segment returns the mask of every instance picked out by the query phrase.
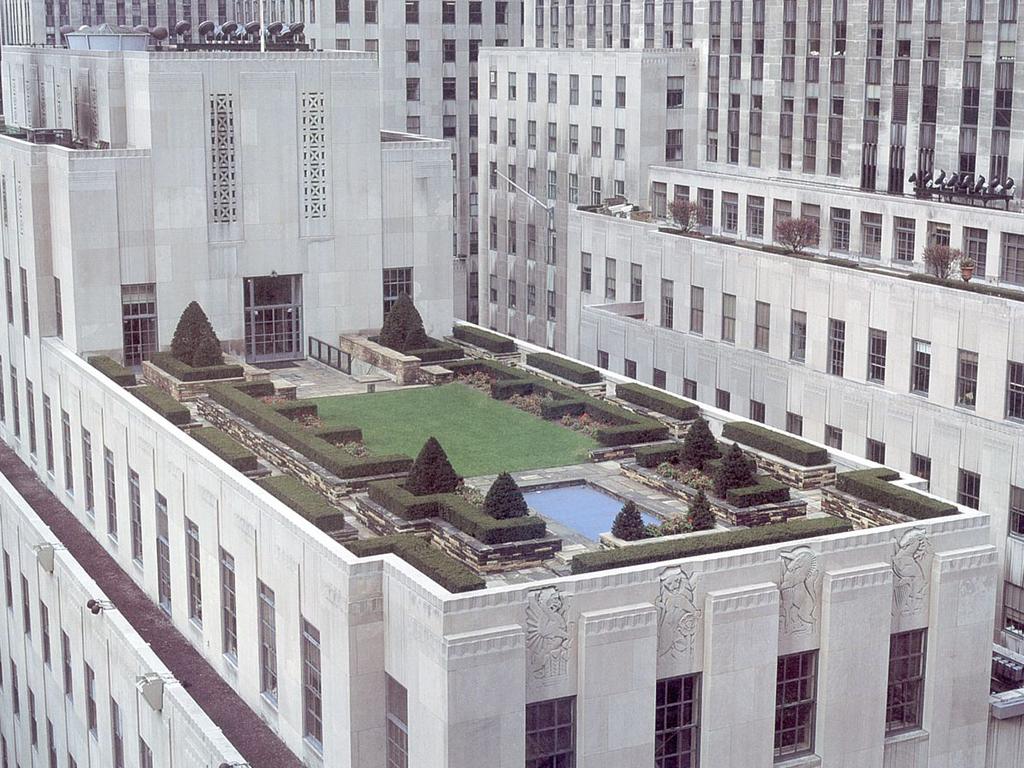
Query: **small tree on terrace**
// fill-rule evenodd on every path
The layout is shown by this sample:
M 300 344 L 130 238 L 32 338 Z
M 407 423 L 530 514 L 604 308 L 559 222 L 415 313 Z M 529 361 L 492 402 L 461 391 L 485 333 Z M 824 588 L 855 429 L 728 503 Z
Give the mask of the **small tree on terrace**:
M 461 479 L 452 466 L 444 450 L 438 441 L 430 436 L 419 453 L 404 484 L 406 490 L 417 496 L 453 492 L 458 488 Z
M 753 485 L 756 479 L 755 467 L 753 461 L 741 450 L 737 444 L 733 444 L 723 458 L 715 477 L 715 495 L 724 498 L 728 490 Z
M 719 452 L 715 438 L 711 432 L 707 422 L 703 417 L 698 417 L 690 426 L 687 432 L 679 455 L 681 463 L 688 468 L 702 470 L 705 462 L 719 457 Z
M 614 519 L 611 532 L 613 536 L 626 541 L 635 541 L 646 537 L 646 531 L 641 514 L 635 503 L 628 500 L 623 506 Z
M 201 367 L 223 364 L 223 358 L 220 343 L 205 312 L 197 302 L 193 301 L 183 311 L 176 328 L 171 344 L 171 354 L 178 360 L 194 367 Z
M 715 524 L 715 516 L 705 492 L 701 489 L 698 493 L 690 507 L 689 514 L 689 521 L 691 526 L 694 531 L 710 530 L 714 528 Z
M 528 512 L 528 507 L 521 491 L 511 476 L 506 472 L 499 474 L 486 495 L 483 508 L 485 513 L 496 519 L 506 519 L 526 516 Z
M 687 232 L 694 230 L 700 224 L 701 214 L 701 206 L 687 198 L 675 198 L 669 206 L 669 211 L 680 230 Z
M 800 253 L 807 247 L 818 242 L 819 238 L 819 226 L 816 220 L 806 217 L 798 218 L 783 218 L 775 225 L 775 239 L 792 253 Z
M 961 251 L 942 244 L 933 244 L 926 247 L 923 252 L 923 257 L 928 270 L 932 275 L 944 279 L 949 277 L 955 263 L 959 261 L 962 255 Z
M 428 347 L 430 342 L 425 332 L 422 319 L 411 298 L 407 294 L 401 293 L 385 317 L 379 337 L 379 344 L 401 352 Z

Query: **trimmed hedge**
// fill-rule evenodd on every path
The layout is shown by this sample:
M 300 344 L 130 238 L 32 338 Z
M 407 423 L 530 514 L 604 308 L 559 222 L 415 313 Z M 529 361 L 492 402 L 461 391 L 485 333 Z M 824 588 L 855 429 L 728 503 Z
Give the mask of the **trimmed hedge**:
M 696 537 L 648 543 L 616 549 L 582 553 L 574 557 L 571 562 L 572 574 L 581 574 L 608 569 L 639 565 L 667 560 L 686 558 L 714 553 L 835 534 L 852 530 L 852 522 L 839 518 L 824 518 L 792 520 L 782 523 L 754 528 L 733 530 Z
M 276 438 L 339 477 L 343 479 L 407 472 L 413 462 L 410 457 L 399 455 L 371 456 L 360 458 L 354 456 L 286 417 L 269 405 L 246 394 L 230 384 L 213 384 L 208 387 L 208 393 L 213 400 L 268 434 Z
M 244 370 L 241 365 L 225 364 L 198 367 L 194 367 L 179 360 L 169 353 L 155 353 L 150 358 L 150 362 L 162 370 L 183 382 L 190 382 L 234 378 L 240 378 L 244 376 Z
M 701 413 L 697 404 L 639 384 L 618 384 L 616 388 L 616 397 L 626 401 L 679 420 L 686 421 L 692 421 Z
M 679 458 L 680 444 L 672 441 L 639 446 L 635 450 L 635 459 L 638 465 L 645 468 L 654 468 L 665 462 L 674 462 Z
M 725 500 L 730 504 L 737 507 L 745 508 L 763 504 L 784 502 L 790 500 L 790 488 L 785 484 L 771 477 L 759 476 L 757 482 L 753 485 L 729 489 L 726 493 Z
M 288 475 L 279 475 L 256 480 L 257 484 L 291 508 L 301 516 L 321 530 L 328 533 L 344 530 L 347 525 L 342 511 L 331 504 L 321 495 L 296 478 Z
M 273 409 L 283 416 L 291 420 L 296 421 L 302 418 L 310 417 L 314 418 L 318 417 L 318 404 L 307 401 L 292 400 L 284 402 L 272 404 Z
M 140 387 L 135 387 L 128 391 L 173 424 L 179 426 L 188 424 L 193 420 L 190 411 L 171 396 L 157 387 L 147 385 Z
M 952 504 L 926 496 L 908 488 L 892 485 L 889 481 L 899 478 L 899 473 L 887 468 L 871 468 L 841 473 L 837 475 L 836 489 L 894 511 L 916 519 L 927 519 L 956 514 L 959 510 Z
M 465 592 L 484 588 L 485 584 L 484 580 L 464 564 L 450 557 L 413 534 L 399 534 L 395 535 L 345 542 L 344 546 L 359 558 L 385 554 L 394 554 L 402 559 L 452 593 Z
M 234 383 L 233 386 L 241 392 L 255 398 L 274 396 L 276 391 L 273 382 L 268 379 L 257 381 L 249 381 Z
M 666 439 L 669 435 L 668 427 L 652 420 L 645 420 L 645 422 L 636 424 L 607 427 L 599 427 L 594 437 L 602 446 L 612 447 L 657 441 Z
M 346 443 L 358 442 L 362 442 L 362 433 L 360 427 L 340 426 L 324 426 L 312 430 L 314 434 L 333 445 L 342 445 Z
M 516 352 L 516 346 L 513 340 L 481 329 L 463 325 L 453 326 L 452 336 L 459 340 L 481 348 L 496 354 L 507 354 Z
M 784 435 L 759 425 L 745 422 L 729 422 L 724 425 L 722 436 L 733 441 L 779 457 L 798 465 L 808 467 L 828 464 L 828 454 L 826 449 L 788 435 Z
M 465 355 L 464 351 L 461 346 L 454 344 L 431 338 L 432 343 L 429 347 L 418 349 L 410 349 L 404 353 L 418 358 L 425 364 L 462 359 Z
M 546 525 L 543 519 L 533 515 L 502 520 L 492 518 L 458 494 L 440 494 L 425 496 L 415 496 L 404 489 L 398 480 L 386 480 L 368 484 L 368 497 L 394 514 L 406 520 L 414 520 L 437 517 L 451 524 L 485 544 L 492 545 L 541 538 L 546 535 Z
M 88 358 L 88 363 L 120 386 L 125 387 L 133 386 L 137 384 L 135 373 L 130 369 L 122 365 L 108 356 L 92 356 Z
M 531 353 L 526 355 L 526 363 L 529 365 L 578 384 L 594 384 L 603 381 L 600 372 L 595 368 L 570 360 L 565 359 L 549 353 Z
M 255 471 L 259 468 L 258 458 L 253 452 L 235 440 L 225 432 L 215 427 L 206 427 L 190 430 L 189 435 L 236 469 L 243 472 Z

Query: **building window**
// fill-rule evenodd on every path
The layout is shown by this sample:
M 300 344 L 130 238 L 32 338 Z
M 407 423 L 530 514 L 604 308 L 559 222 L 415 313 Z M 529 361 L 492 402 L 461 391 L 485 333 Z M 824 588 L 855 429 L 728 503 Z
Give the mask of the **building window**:
M 824 441 L 827 446 L 838 450 L 842 450 L 843 436 L 843 432 L 840 428 L 826 424 L 825 427 Z
M 30 597 L 28 581 L 24 574 L 21 574 L 20 579 L 22 602 L 22 617 L 24 634 L 31 637 L 32 626 Z
M 386 681 L 386 746 L 387 768 L 408 768 L 408 740 L 409 736 L 408 725 L 407 690 L 389 675 L 385 673 Z
M 667 376 L 666 371 L 654 367 L 652 378 L 653 385 L 658 388 L 663 389 L 667 389 Z
M 697 399 L 698 386 L 696 381 L 688 378 L 684 378 L 683 383 L 682 392 L 684 397 L 695 400 Z
M 30 379 L 26 378 L 26 401 L 29 451 L 34 457 L 37 451 L 37 440 L 36 417 L 34 393 L 34 388 Z
M 168 512 L 166 498 L 158 492 L 155 493 L 157 571 L 158 583 L 158 603 L 167 615 L 171 615 L 172 607 L 170 556 L 169 547 L 169 535 Z
M 43 406 L 44 434 L 44 445 L 45 463 L 47 472 L 52 475 L 54 471 L 55 464 L 54 459 L 54 451 L 52 431 L 52 407 L 50 399 L 45 393 L 42 398 Z
M 220 569 L 222 620 L 222 652 L 232 663 L 237 663 L 237 608 L 234 558 L 225 550 L 220 548 Z
M 125 366 L 138 366 L 153 353 L 159 351 L 156 295 L 155 283 L 127 284 L 121 286 L 123 351 Z
M 885 443 L 871 438 L 867 438 L 866 443 L 866 456 L 869 460 L 879 464 L 885 464 L 885 456 L 886 450 Z
M 868 364 L 867 380 L 878 383 L 884 383 L 886 367 L 887 335 L 885 331 L 874 329 L 869 329 Z
M 729 391 L 721 389 L 716 389 L 716 407 L 722 410 L 729 411 L 731 407 L 731 395 Z
M 1024 363 L 1009 361 L 1007 367 L 1006 412 L 1006 418 L 1016 420 L 1024 420 Z
M 609 368 L 610 361 L 609 360 L 609 355 L 606 351 L 602 350 L 597 350 L 597 364 L 599 368 L 606 370 Z
M 911 453 L 911 474 L 926 481 L 926 489 L 930 483 L 931 465 L 931 458 L 917 453 Z
M 189 614 L 190 619 L 202 625 L 202 584 L 199 527 L 192 521 L 186 518 L 185 524 Z
M 723 232 L 734 233 L 738 232 L 738 194 L 725 192 L 722 195 L 721 207 L 722 211 L 722 218 L 721 225 Z
M 755 337 L 754 346 L 757 351 L 769 352 L 770 342 L 770 303 L 757 301 L 755 305 Z
M 1024 537 L 1024 488 L 1010 485 L 1009 512 L 1009 531 L 1011 535 Z
M 258 582 L 258 611 L 260 678 L 260 687 L 261 693 L 276 705 L 278 685 L 277 674 L 276 638 L 275 596 L 273 591 L 262 582 Z
M 926 649 L 926 629 L 918 629 L 891 635 L 890 642 L 885 730 L 888 735 L 920 728 L 922 721 Z
M 129 506 L 130 516 L 131 550 L 133 560 L 140 565 L 143 563 L 142 533 L 141 502 L 141 492 L 138 474 L 129 467 L 128 471 L 129 479 Z
M 6 302 L 7 320 L 9 324 L 14 324 L 14 304 L 12 274 L 12 268 L 10 259 L 5 257 L 4 263 L 5 296 Z
M 569 768 L 575 764 L 575 696 L 526 704 L 526 768 L 553 768 L 560 765 Z
M 845 321 L 829 318 L 829 351 L 828 372 L 833 375 L 843 376 L 844 372 L 845 354 Z
M 911 376 L 910 390 L 915 393 L 927 395 L 930 387 L 930 363 L 931 359 L 930 342 L 917 339 L 912 339 Z
M 801 415 L 787 411 L 786 416 L 786 431 L 797 436 L 802 436 L 803 432 L 803 419 Z
M 722 298 L 722 320 L 721 337 L 723 342 L 735 343 L 736 314 L 736 298 L 734 294 L 723 293 Z
M 667 109 L 680 109 L 684 107 L 684 95 L 685 77 L 671 76 L 667 78 L 666 105 Z
M 977 394 L 978 353 L 964 350 L 958 350 L 956 389 L 956 405 L 974 410 Z
M 1002 238 L 1001 271 L 1001 278 L 1004 281 L 1024 286 L 1024 235 L 1017 234 L 1003 233 Z
M 697 286 L 691 286 L 690 317 L 690 331 L 699 334 L 703 334 L 704 328 L 704 288 Z
M 124 750 L 123 727 L 120 707 L 112 697 L 110 700 L 112 749 L 114 761 L 114 768 L 124 768 Z
M 817 650 L 783 656 L 778 659 L 775 713 L 774 757 L 780 759 L 813 752 L 816 702 L 816 672 Z
M 975 277 L 984 277 L 986 273 L 987 251 L 987 244 L 988 234 L 987 230 L 969 227 L 964 227 L 963 233 L 964 245 L 964 255 L 973 260 L 975 265 L 974 273 Z
M 610 300 L 615 300 L 616 296 L 616 260 L 611 258 L 605 258 L 605 299 Z
M 322 682 L 320 632 L 311 623 L 303 618 L 301 627 L 303 679 L 303 725 L 305 737 L 313 741 L 317 748 L 321 748 L 323 740 L 322 705 Z
M 154 768 L 154 760 L 151 748 L 149 746 L 144 739 L 140 735 L 139 740 L 140 764 L 140 768 Z M 71 761 L 69 755 L 69 768 L 71 768 Z
M 766 419 L 765 414 L 765 404 L 766 403 L 754 400 L 750 400 L 750 419 L 760 423 L 765 423 Z
M 673 329 L 674 317 L 674 285 L 673 281 L 662 278 L 661 283 L 661 311 L 660 326 L 666 328 Z
M 64 483 L 65 491 L 70 494 L 74 492 L 74 480 L 70 417 L 68 413 L 62 410 L 61 413 L 62 437 L 62 443 L 64 463 Z
M 683 160 L 684 154 L 684 133 L 683 129 L 670 129 L 666 131 L 665 150 L 665 161 L 679 161 Z
M 630 268 L 630 302 L 639 302 L 643 301 L 643 288 L 642 265 L 631 263 Z
M 915 257 L 915 237 L 916 223 L 914 219 L 894 217 L 893 260 L 901 262 L 913 262 Z
M 790 359 L 796 361 L 803 362 L 806 358 L 807 334 L 807 319 L 806 312 L 792 309 L 791 316 L 790 345 Z
M 848 252 L 850 248 L 850 213 L 849 209 L 831 208 L 831 249 L 835 251 Z
M 1003 624 L 1005 631 L 1024 638 L 1024 589 L 1010 582 L 1004 582 L 1004 601 Z
M 748 237 L 762 238 L 764 235 L 764 220 L 765 204 L 764 197 L 758 196 L 747 196 L 747 219 L 746 228 Z
M 861 213 L 861 230 L 862 252 L 866 258 L 877 259 L 881 259 L 882 223 L 882 214 L 868 213 Z
M 655 768 L 684 768 L 696 765 L 699 745 L 700 696 L 699 675 L 694 674 L 658 680 L 656 684 L 655 739 Z
M 615 81 L 616 93 L 616 97 L 615 104 L 616 108 L 626 108 L 626 76 L 617 76 Z
M 27 270 L 23 267 L 19 268 L 21 301 L 23 334 L 27 336 L 30 335 L 30 318 L 31 316 L 29 302 L 29 284 Z
M 624 375 L 630 378 L 635 379 L 637 375 L 637 366 L 636 361 L 626 358 L 624 361 Z
M 56 332 L 58 337 L 63 338 L 64 331 L 63 324 L 62 297 L 60 278 L 54 277 L 54 291 Z
M 388 313 L 400 295 L 405 294 L 412 298 L 413 294 L 413 269 L 409 266 L 399 268 L 384 268 L 383 273 L 383 310 L 384 316 Z
M 17 439 L 21 436 L 21 430 L 18 379 L 17 368 L 11 364 L 10 369 L 11 399 L 12 405 L 13 428 L 14 434 Z
M 116 483 L 113 454 L 108 448 L 104 447 L 104 481 L 107 519 L 107 535 L 116 542 L 118 537 L 117 524 L 116 491 Z
M 94 485 L 92 457 L 91 435 L 88 430 L 82 429 L 81 437 L 82 445 L 83 482 L 84 494 L 84 504 L 86 512 L 91 516 L 93 515 L 95 506 L 94 495 Z
M 62 676 L 65 696 L 73 702 L 73 675 L 70 642 L 68 635 L 62 629 L 61 634 Z
M 979 474 L 964 469 L 960 469 L 958 475 L 958 486 L 957 503 L 973 509 L 979 509 L 980 505 L 980 494 L 981 478 Z
M 592 257 L 591 253 L 581 252 L 580 290 L 587 293 L 591 292 L 592 278 Z
M 84 687 L 86 696 L 87 724 L 89 730 L 94 739 L 97 735 L 98 721 L 97 713 L 96 686 L 95 673 L 90 665 L 86 663 L 84 666 Z

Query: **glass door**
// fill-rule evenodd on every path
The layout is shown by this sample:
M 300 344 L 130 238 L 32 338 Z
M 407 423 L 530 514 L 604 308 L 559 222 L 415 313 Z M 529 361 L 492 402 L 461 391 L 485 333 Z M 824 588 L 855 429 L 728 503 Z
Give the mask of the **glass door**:
M 300 275 L 271 276 L 244 278 L 245 341 L 247 361 L 255 363 L 295 359 L 303 356 L 301 320 L 302 308 Z

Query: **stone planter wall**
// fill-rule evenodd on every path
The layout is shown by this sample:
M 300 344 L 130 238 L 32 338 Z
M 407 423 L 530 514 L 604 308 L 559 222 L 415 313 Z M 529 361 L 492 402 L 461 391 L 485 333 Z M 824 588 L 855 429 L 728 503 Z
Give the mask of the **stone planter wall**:
M 830 514 L 850 520 L 854 525 L 855 529 L 865 529 L 913 521 L 913 518 L 896 512 L 838 490 L 834 487 L 826 487 L 821 490 L 822 509 Z
M 204 394 L 208 385 L 213 384 L 269 380 L 270 372 L 244 365 L 245 372 L 243 377 L 203 380 L 191 382 L 183 382 L 149 361 L 143 361 L 142 365 L 144 382 L 152 385 L 166 392 L 180 402 L 195 400 Z
M 399 385 L 419 383 L 421 362 L 419 358 L 401 353 L 371 341 L 366 336 L 342 335 L 339 339 L 339 348 L 354 358 L 390 374 Z
M 609 532 L 600 534 L 600 546 L 604 549 L 613 549 L 624 548 L 656 542 L 662 542 L 683 539 L 695 538 L 722 532 L 720 528 L 702 531 L 694 531 L 678 534 L 646 538 L 635 541 L 629 541 L 618 538 Z
M 557 536 L 495 545 L 484 544 L 439 518 L 433 518 L 409 521 L 394 515 L 364 495 L 355 496 L 357 518 L 372 531 L 380 535 L 411 533 L 430 539 L 432 544 L 450 556 L 482 574 L 502 572 L 536 566 L 553 557 L 562 547 L 562 541 Z
M 754 527 L 782 522 L 792 518 L 805 516 L 807 504 L 803 499 L 791 499 L 784 502 L 765 504 L 744 508 L 736 507 L 708 493 L 707 498 L 718 519 L 725 523 L 736 526 Z M 669 495 L 684 498 L 690 503 L 696 498 L 698 491 L 689 486 L 662 476 L 654 471 L 643 468 L 634 463 L 628 463 L 621 466 L 621 471 L 625 476 Z
M 808 467 L 795 464 L 780 458 L 740 444 L 741 448 L 755 459 L 757 467 L 761 472 L 774 478 L 798 490 L 806 490 L 834 486 L 836 481 L 836 467 L 832 464 Z

